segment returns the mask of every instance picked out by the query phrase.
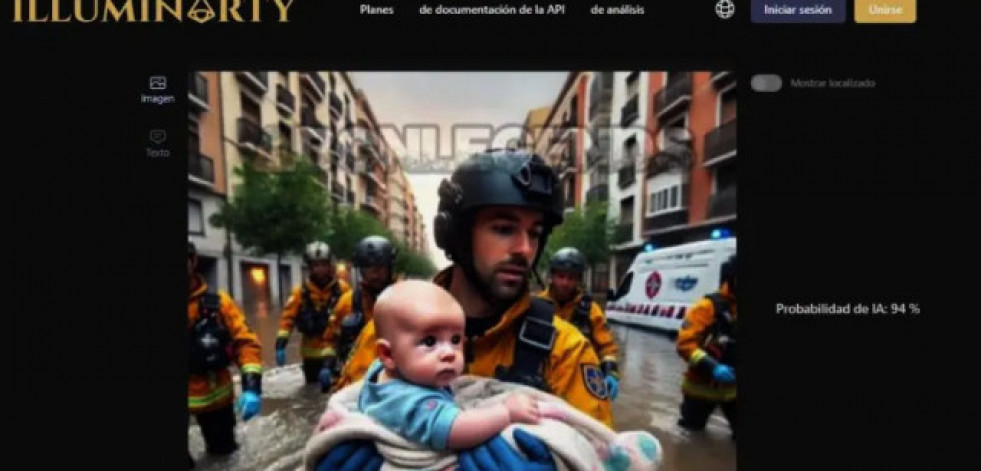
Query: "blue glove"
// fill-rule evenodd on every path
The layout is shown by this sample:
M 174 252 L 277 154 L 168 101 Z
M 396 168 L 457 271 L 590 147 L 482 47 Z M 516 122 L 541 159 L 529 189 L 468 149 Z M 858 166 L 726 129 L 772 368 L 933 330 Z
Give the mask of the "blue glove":
M 350 440 L 342 443 L 330 450 L 322 459 L 316 467 L 316 471 L 380 471 L 384 460 L 377 450 L 373 442 L 369 440 Z
M 723 382 L 734 382 L 735 378 L 733 370 L 728 366 L 721 364 L 714 366 L 713 375 L 716 381 Z
M 605 378 L 606 385 L 609 392 L 609 396 L 611 401 L 615 400 L 617 398 L 619 391 L 619 382 L 616 378 L 611 375 L 607 375 Z
M 259 395 L 252 391 L 245 391 L 239 398 L 237 406 L 241 412 L 243 421 L 247 421 L 259 413 L 261 406 L 261 400 Z
M 512 448 L 504 438 L 499 434 L 492 439 L 477 447 L 458 452 L 460 466 L 457 471 L 558 471 L 548 448 L 543 441 L 521 429 L 514 429 L 514 439 L 517 445 L 529 458 L 524 457 Z
M 329 390 L 333 382 L 332 374 L 330 368 L 325 367 L 320 370 L 318 377 L 323 392 L 325 392 Z
M 285 349 L 277 349 L 276 352 L 276 360 L 277 366 L 283 366 L 286 362 L 286 354 Z

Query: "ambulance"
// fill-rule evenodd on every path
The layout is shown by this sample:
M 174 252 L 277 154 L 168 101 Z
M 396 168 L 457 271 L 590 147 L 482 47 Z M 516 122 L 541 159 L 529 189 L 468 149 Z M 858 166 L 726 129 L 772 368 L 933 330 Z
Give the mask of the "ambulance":
M 719 286 L 721 265 L 732 255 L 736 253 L 736 237 L 713 239 L 658 249 L 645 249 L 639 253 L 621 280 L 617 290 L 608 299 L 605 311 L 608 320 L 618 323 L 646 327 L 670 333 L 677 333 L 682 323 L 686 310 L 702 297 L 717 290 Z

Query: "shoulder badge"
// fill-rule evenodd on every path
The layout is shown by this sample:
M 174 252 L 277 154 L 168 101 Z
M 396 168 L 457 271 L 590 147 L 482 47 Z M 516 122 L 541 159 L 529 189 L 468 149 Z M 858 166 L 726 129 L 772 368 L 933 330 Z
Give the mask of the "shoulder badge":
M 592 395 L 601 400 L 605 400 L 609 398 L 604 375 L 599 368 L 598 365 L 592 364 L 584 364 L 581 365 L 583 380 L 586 388 Z

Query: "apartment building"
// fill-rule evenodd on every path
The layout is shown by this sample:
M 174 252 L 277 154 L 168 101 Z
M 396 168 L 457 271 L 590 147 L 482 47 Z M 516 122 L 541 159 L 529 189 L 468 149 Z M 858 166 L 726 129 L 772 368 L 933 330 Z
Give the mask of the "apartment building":
M 221 99 L 219 84 L 219 72 L 195 72 L 188 75 L 188 98 L 189 110 L 188 133 L 188 238 L 196 245 L 199 255 L 199 268 L 209 285 L 228 292 L 232 277 L 230 271 L 233 266 L 228 248 L 228 233 L 223 229 L 215 228 L 208 223 L 208 219 L 220 209 L 226 198 L 228 190 L 222 128 Z
M 584 126 L 586 115 L 585 103 L 587 82 L 589 77 L 587 73 L 572 71 L 568 76 L 546 118 L 543 130 L 535 144 L 535 152 L 544 158 L 557 171 L 560 187 L 563 191 L 566 211 L 570 211 L 582 205 L 585 194 L 583 182 L 584 144 L 587 138 Z
M 360 209 L 371 214 L 383 224 L 387 223 L 387 208 L 386 201 L 388 197 L 387 180 L 386 174 L 388 170 L 390 150 L 381 132 L 376 118 L 364 93 L 360 90 L 356 90 L 357 120 L 355 129 L 357 168 L 359 176 L 359 184 L 363 191 L 357 195 Z
M 612 73 L 612 110 L 619 110 L 619 126 L 614 126 L 612 135 L 598 139 L 597 165 L 591 175 L 600 173 L 603 141 L 611 142 L 610 211 L 618 221 L 611 261 L 610 286 L 615 286 L 637 253 L 647 243 L 662 247 L 707 239 L 718 229 L 724 229 L 735 236 L 736 206 L 735 158 L 736 154 L 736 104 L 734 75 L 729 72 L 656 72 Z M 601 103 L 590 117 L 598 123 L 605 120 Z M 590 90 L 599 90 L 602 97 L 604 85 L 598 85 Z
M 552 107 L 551 105 L 530 110 L 526 116 L 522 126 L 523 132 L 518 144 L 519 147 L 529 152 L 536 152 L 536 144 L 544 130 L 548 118 L 551 112 Z
M 299 73 L 284 71 L 237 71 L 218 73 L 221 102 L 221 125 L 228 199 L 233 198 L 236 186 L 241 182 L 233 170 L 249 160 L 259 168 L 272 169 L 288 163 L 291 158 L 306 158 L 322 166 L 321 151 L 324 135 L 316 136 L 310 125 L 304 129 L 301 113 L 303 102 L 296 98 L 301 95 Z M 285 295 L 293 284 L 302 278 L 302 260 L 295 256 L 284 256 L 278 264 L 275 256 L 261 257 L 245 250 L 231 238 L 227 242 L 231 260 L 230 287 L 236 299 L 248 306 L 266 303 L 278 304 L 281 292 Z M 322 171 L 319 180 L 325 187 L 329 185 L 326 172 Z M 307 124 L 311 124 L 309 114 Z
M 341 71 L 328 72 L 326 84 L 329 90 L 327 98 L 330 121 L 329 133 L 330 137 L 330 151 L 331 199 L 338 205 L 354 208 L 357 200 L 356 196 L 361 190 L 356 165 L 356 154 L 355 121 L 358 116 L 356 94 L 356 89 L 348 73 Z
M 590 73 L 587 97 L 587 113 L 586 134 L 588 138 L 583 177 L 585 190 L 585 204 L 610 205 L 610 168 L 613 134 L 613 93 L 615 73 L 610 71 L 598 71 Z M 609 262 L 599 263 L 592 267 L 591 288 L 594 293 L 604 293 L 611 286 Z
M 387 173 L 388 181 L 387 185 L 388 191 L 387 207 L 388 211 L 388 219 L 386 226 L 394 235 L 394 236 L 408 245 L 410 241 L 409 232 L 408 208 L 407 205 L 407 183 L 401 161 L 397 156 L 391 156 L 389 170 Z
M 612 72 L 610 113 L 609 154 L 609 213 L 617 223 L 611 248 L 613 254 L 611 274 L 618 280 L 634 255 L 642 245 L 641 228 L 643 205 L 641 176 L 643 171 L 643 157 L 650 144 L 646 123 L 649 116 L 641 111 L 649 108 L 649 73 L 644 71 Z M 610 286 L 615 286 L 615 280 L 611 280 Z

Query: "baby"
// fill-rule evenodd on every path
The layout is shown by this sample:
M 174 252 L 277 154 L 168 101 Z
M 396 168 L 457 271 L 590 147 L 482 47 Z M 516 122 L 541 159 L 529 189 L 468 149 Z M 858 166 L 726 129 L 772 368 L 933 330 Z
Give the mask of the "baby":
M 374 320 L 378 339 L 376 346 L 377 358 L 366 373 L 358 402 L 362 412 L 407 439 L 437 450 L 455 450 L 471 448 L 492 438 L 512 423 L 537 424 L 541 418 L 537 402 L 525 394 L 512 394 L 503 403 L 462 411 L 456 405 L 448 385 L 462 373 L 464 362 L 463 350 L 465 318 L 462 308 L 449 293 L 437 285 L 426 281 L 410 280 L 393 284 L 379 296 L 374 307 Z

